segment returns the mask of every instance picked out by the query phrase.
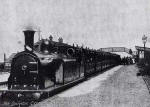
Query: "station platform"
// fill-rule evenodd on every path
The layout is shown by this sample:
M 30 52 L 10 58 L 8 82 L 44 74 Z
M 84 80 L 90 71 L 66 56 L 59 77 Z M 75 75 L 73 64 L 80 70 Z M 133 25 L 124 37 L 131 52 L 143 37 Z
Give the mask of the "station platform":
M 5 72 L 0 72 L 0 83 L 5 82 L 7 82 L 8 78 L 10 74 L 11 73 Z
M 138 68 L 134 65 L 129 65 L 127 66 L 123 66 L 115 67 L 97 76 L 93 77 L 88 80 L 81 83 L 76 86 L 69 89 L 61 93 L 47 99 L 39 103 L 32 106 L 33 107 L 50 107 L 48 106 L 55 107 L 150 107 L 150 95 L 146 84 L 141 76 L 137 76 L 138 70 Z

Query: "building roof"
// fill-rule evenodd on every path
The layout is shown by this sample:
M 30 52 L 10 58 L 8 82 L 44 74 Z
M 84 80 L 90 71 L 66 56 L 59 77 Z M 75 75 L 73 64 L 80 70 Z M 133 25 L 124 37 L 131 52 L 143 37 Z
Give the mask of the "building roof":
M 144 51 L 144 47 L 136 46 L 135 45 L 136 50 Z M 150 51 L 150 48 L 146 47 L 145 46 L 145 51 Z
M 125 52 L 110 52 L 113 53 L 120 55 L 121 58 L 126 57 L 132 57 L 132 55 Z

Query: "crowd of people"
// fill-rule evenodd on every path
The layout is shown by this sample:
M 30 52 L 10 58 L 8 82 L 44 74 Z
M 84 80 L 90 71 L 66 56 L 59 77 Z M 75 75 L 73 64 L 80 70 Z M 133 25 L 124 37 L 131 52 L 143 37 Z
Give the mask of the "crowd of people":
M 134 63 L 134 59 L 133 61 L 132 57 L 124 57 L 121 59 L 121 63 L 124 65 L 126 65 L 133 64 Z

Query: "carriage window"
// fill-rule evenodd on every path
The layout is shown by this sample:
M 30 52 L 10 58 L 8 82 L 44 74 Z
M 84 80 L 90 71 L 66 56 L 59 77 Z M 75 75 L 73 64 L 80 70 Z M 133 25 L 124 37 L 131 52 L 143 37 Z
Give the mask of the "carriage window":
M 50 52 L 51 53 L 57 53 L 58 51 L 58 47 L 55 47 L 51 49 Z

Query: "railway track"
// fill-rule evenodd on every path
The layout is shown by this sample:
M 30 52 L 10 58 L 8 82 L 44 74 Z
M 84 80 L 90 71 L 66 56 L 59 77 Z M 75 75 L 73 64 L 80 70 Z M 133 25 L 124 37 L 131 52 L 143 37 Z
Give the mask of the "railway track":
M 149 91 L 149 95 L 150 93 L 150 76 L 142 76 L 144 81 L 145 82 L 147 87 Z

